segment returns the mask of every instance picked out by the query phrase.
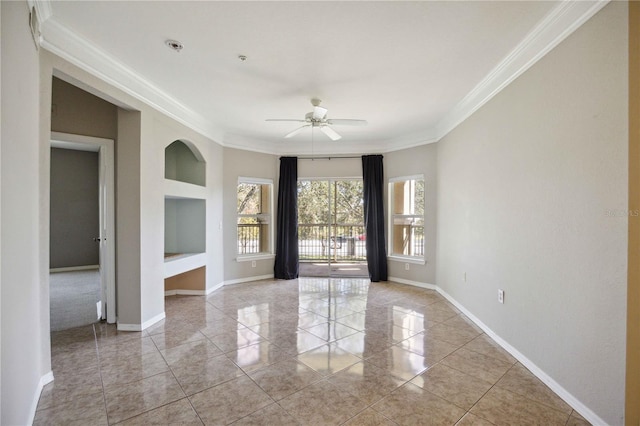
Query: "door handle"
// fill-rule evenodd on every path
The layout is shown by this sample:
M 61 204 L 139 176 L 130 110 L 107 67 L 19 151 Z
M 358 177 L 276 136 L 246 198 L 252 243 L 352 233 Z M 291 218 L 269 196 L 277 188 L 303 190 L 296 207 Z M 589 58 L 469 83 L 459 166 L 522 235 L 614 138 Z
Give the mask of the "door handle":
M 93 240 L 95 242 L 99 242 L 102 240 L 98 237 L 94 237 Z

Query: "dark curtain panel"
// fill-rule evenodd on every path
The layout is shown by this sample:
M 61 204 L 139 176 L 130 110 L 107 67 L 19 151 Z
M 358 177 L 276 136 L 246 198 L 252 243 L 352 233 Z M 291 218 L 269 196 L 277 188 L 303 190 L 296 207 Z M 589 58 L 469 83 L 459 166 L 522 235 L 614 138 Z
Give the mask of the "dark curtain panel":
M 274 270 L 274 277 L 277 279 L 294 279 L 298 277 L 299 267 L 298 238 L 297 193 L 297 157 L 280 157 L 280 170 L 277 209 L 276 248 L 276 252 Z
M 364 217 L 366 233 L 366 240 L 367 260 L 369 275 L 372 282 L 387 281 L 388 277 L 384 224 L 383 187 L 384 183 L 383 178 L 383 155 L 366 155 L 362 156 L 363 178 Z

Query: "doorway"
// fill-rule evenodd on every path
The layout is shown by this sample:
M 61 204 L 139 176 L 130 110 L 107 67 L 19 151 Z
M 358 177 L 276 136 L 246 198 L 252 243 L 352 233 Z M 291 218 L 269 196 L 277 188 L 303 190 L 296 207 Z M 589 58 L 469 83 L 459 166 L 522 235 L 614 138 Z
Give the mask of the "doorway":
M 55 331 L 93 323 L 100 319 L 115 323 L 115 247 L 113 238 L 114 232 L 114 156 L 112 140 L 52 132 L 51 138 L 50 241 L 50 290 L 51 330 Z
M 363 194 L 362 179 L 312 179 L 314 180 L 298 180 L 298 240 L 300 265 L 299 270 L 300 276 L 330 277 L 366 277 L 368 273 L 366 263 L 366 237 L 364 225 Z

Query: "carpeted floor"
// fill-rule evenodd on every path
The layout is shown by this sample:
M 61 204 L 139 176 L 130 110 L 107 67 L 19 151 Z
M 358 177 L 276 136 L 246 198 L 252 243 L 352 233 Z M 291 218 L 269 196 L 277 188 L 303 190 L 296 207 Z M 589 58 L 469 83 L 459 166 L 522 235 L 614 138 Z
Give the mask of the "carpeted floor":
M 50 325 L 51 331 L 58 331 L 93 323 L 98 320 L 97 304 L 101 299 L 100 276 L 98 270 L 87 270 L 89 271 L 58 272 L 50 274 Z

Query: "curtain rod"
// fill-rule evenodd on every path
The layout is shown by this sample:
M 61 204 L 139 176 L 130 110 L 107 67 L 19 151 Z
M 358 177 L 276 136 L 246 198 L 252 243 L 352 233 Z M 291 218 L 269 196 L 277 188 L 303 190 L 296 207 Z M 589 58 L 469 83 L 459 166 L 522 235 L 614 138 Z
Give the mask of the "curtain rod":
M 361 156 L 315 156 L 311 157 L 298 157 L 299 160 L 323 160 L 342 159 L 359 159 L 363 157 Z

